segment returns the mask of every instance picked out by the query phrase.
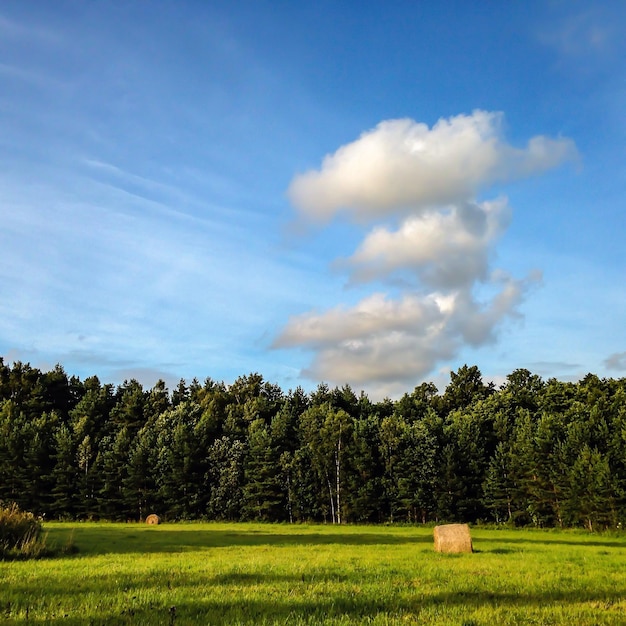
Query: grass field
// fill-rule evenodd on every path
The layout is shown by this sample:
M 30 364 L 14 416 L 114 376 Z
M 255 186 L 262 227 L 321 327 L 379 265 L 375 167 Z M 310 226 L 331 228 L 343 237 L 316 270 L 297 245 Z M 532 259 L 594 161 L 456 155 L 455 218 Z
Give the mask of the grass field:
M 35 561 L 0 563 L 0 623 L 120 624 L 422 624 L 495 625 L 504 624 L 626 624 L 626 536 L 549 531 L 472 530 L 475 554 L 441 556 L 432 549 L 432 529 L 408 527 L 266 525 L 246 524 L 181 524 L 150 527 L 136 524 L 47 524 L 48 543 L 61 547 L 72 540 L 78 553 Z

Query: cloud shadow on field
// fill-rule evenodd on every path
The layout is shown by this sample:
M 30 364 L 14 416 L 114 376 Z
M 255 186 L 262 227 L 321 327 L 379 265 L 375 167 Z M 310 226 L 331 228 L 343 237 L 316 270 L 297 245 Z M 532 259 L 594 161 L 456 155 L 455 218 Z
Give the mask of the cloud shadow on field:
M 584 536 L 577 540 L 574 538 L 570 539 L 552 538 L 548 533 L 545 539 L 541 538 L 530 538 L 522 537 L 518 538 L 486 537 L 480 537 L 474 541 L 479 544 L 487 543 L 508 544 L 514 544 L 520 546 L 524 544 L 539 545 L 557 545 L 587 547 L 597 547 L 626 548 L 626 544 L 617 540 L 607 540 L 595 539 L 591 540 Z M 487 549 L 480 551 L 495 553 L 504 549 L 498 548 L 496 549 Z
M 181 553 L 241 546 L 276 547 L 349 545 L 354 546 L 399 546 L 405 544 L 422 544 L 430 550 L 433 541 L 431 533 L 405 534 L 398 535 L 384 532 L 367 533 L 359 532 L 336 533 L 263 531 L 254 529 L 235 532 L 228 530 L 197 529 L 183 524 L 179 527 L 172 525 L 149 528 L 143 525 L 131 526 L 88 526 L 76 525 L 74 529 L 74 543 L 80 555 L 151 553 Z M 615 538 L 591 538 L 582 535 L 569 538 L 555 537 L 546 532 L 545 536 L 520 537 L 474 536 L 474 548 L 476 553 L 502 554 L 522 551 L 525 546 L 563 546 L 596 547 L 616 549 L 626 549 L 626 545 Z M 63 546 L 71 530 L 52 528 L 50 539 L 52 544 Z
M 215 599 L 208 597 L 192 601 L 173 603 L 163 601 L 147 604 L 137 596 L 129 595 L 125 608 L 116 610 L 98 610 L 97 624 L 139 624 L 208 623 L 216 625 L 227 624 L 279 624 L 288 623 L 309 624 L 348 620 L 357 622 L 382 617 L 385 622 L 407 619 L 412 623 L 419 623 L 419 613 L 436 610 L 441 617 L 449 613 L 450 623 L 456 623 L 463 613 L 468 615 L 477 610 L 488 608 L 505 608 L 515 614 L 528 617 L 529 612 L 542 611 L 541 618 L 549 618 L 551 608 L 558 612 L 552 618 L 568 613 L 568 605 L 572 605 L 572 614 L 582 618 L 580 605 L 586 605 L 589 612 L 584 623 L 593 615 L 594 623 L 604 623 L 604 619 L 620 617 L 619 603 L 626 592 L 626 588 L 617 587 L 608 592 L 594 590 L 576 589 L 564 591 L 550 590 L 532 592 L 442 591 L 430 594 L 417 592 L 411 597 L 392 594 L 376 599 L 367 598 L 364 594 L 348 592 L 334 592 L 314 598 L 290 597 L 292 591 L 298 592 L 299 580 L 294 579 L 281 597 L 274 596 L 270 599 Z M 63 609 L 61 603 L 54 609 L 59 613 L 48 617 L 45 623 L 85 624 L 85 614 L 77 615 Z M 67 589 L 61 595 L 63 601 L 77 591 Z
M 99 527 L 75 526 L 74 542 L 80 554 L 180 553 L 197 550 L 224 548 L 236 546 L 270 546 L 274 547 L 340 545 L 362 545 L 366 546 L 413 544 L 417 543 L 432 544 L 432 535 L 399 536 L 381 533 L 348 533 L 344 534 L 263 532 L 254 530 L 238 532 L 215 530 L 200 530 L 182 526 L 180 529 L 138 527 L 108 527 L 104 525 Z M 51 540 L 56 541 L 56 533 L 52 533 Z M 64 540 L 59 534 L 58 544 Z

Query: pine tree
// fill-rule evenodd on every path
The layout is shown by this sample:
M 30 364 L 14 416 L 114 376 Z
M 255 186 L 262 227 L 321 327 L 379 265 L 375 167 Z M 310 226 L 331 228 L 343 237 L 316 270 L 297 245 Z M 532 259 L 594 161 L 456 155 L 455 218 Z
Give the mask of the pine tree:
M 268 427 L 262 419 L 257 419 L 249 426 L 248 445 L 245 466 L 245 484 L 243 488 L 243 505 L 242 512 L 245 518 L 261 521 L 276 521 L 285 519 L 286 509 L 280 481 L 280 465 L 277 453 L 273 447 Z
M 208 452 L 209 467 L 207 481 L 210 486 L 211 493 L 207 513 L 212 519 L 240 520 L 243 502 L 244 466 L 246 446 L 243 442 L 237 439 L 233 440 L 225 436 L 213 442 Z
M 59 518 L 72 518 L 76 515 L 78 507 L 77 478 L 77 468 L 75 464 L 76 452 L 71 431 L 66 425 L 61 424 L 55 432 L 55 464 L 52 473 L 53 485 L 52 489 L 53 503 L 51 507 L 53 514 Z
M 131 512 L 126 506 L 124 494 L 124 484 L 127 480 L 128 472 L 128 464 L 132 441 L 128 429 L 124 427 L 113 436 L 107 436 L 101 441 L 95 464 L 95 470 L 100 476 L 100 487 L 97 495 L 98 503 L 98 514 L 105 519 L 126 520 L 131 516 Z
M 513 519 L 513 498 L 514 486 L 511 474 L 511 453 L 504 442 L 500 442 L 497 447 L 495 453 L 490 462 L 483 488 L 485 505 L 491 512 L 497 523 L 511 523 Z

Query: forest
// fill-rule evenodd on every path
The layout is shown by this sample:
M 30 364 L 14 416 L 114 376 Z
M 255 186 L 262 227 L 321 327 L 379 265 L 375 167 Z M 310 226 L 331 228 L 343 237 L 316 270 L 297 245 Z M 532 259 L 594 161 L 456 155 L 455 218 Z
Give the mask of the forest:
M 545 379 L 525 369 L 514 370 L 500 387 L 484 383 L 479 367 L 466 365 L 453 372 L 443 393 L 431 383 L 421 384 L 397 400 L 371 401 L 365 393 L 356 394 L 349 386 L 331 388 L 324 383 L 308 394 L 301 387 L 286 392 L 257 373 L 242 376 L 229 385 L 212 379 L 181 381 L 171 392 L 161 380 L 148 390 L 134 379 L 117 386 L 102 383 L 95 375 L 84 380 L 68 375 L 60 364 L 47 373 L 18 361 L 8 365 L 0 357 L 0 501 L 14 503 L 47 519 L 141 520 L 153 512 L 168 520 L 255 520 L 271 522 L 388 523 L 471 522 L 546 527 L 620 528 L 626 519 L 626 379 L 602 379 L 591 373 L 576 383 Z

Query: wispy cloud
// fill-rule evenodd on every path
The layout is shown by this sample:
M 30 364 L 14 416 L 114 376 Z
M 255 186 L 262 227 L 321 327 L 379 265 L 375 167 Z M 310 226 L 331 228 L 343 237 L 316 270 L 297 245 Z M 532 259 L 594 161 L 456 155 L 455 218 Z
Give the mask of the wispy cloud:
M 56 31 L 45 27 L 33 21 L 28 23 L 11 19 L 0 13 L 0 34 L 4 39 L 8 39 L 19 42 L 26 42 L 32 44 L 34 40 L 39 44 L 57 44 L 62 41 L 60 34 Z
M 36 186 L 0 175 L 0 212 L 3 222 L 0 238 L 4 261 L 0 266 L 0 332 L 5 350 L 16 348 L 47 366 L 60 361 L 70 367 L 117 376 L 147 367 L 155 368 L 171 379 L 193 371 L 200 375 L 213 369 L 246 371 L 256 366 L 233 354 L 226 369 L 220 364 L 225 355 L 248 350 L 263 333 L 277 311 L 272 302 L 290 300 L 295 278 L 290 270 L 271 254 L 269 241 L 253 236 L 257 217 L 242 217 L 246 212 L 204 205 L 191 193 L 127 173 L 119 167 L 102 165 L 99 170 L 107 176 L 88 178 L 80 166 L 66 171 L 64 179 L 47 182 L 46 177 Z M 133 193 L 123 190 L 129 184 L 136 185 Z M 178 363 L 169 369 L 165 363 Z
M 602 53 L 610 50 L 615 41 L 615 37 L 622 37 L 621 32 L 617 30 L 615 23 L 604 7 L 599 6 L 579 13 L 571 13 L 542 26 L 538 34 L 539 40 L 546 45 L 553 47 L 562 56 L 574 58 Z
M 618 353 L 614 353 L 605 359 L 604 363 L 607 369 L 619 371 L 626 371 L 626 352 L 622 352 Z
M 130 368 L 114 369 L 109 372 L 110 379 L 119 383 L 132 379 L 136 380 L 144 386 L 144 388 L 152 388 L 158 380 L 163 380 L 171 391 L 176 386 L 181 377 L 170 371 L 155 368 L 145 367 L 132 367 Z
M 479 202 L 475 195 L 497 181 L 505 181 L 540 173 L 578 156 L 574 142 L 565 138 L 533 137 L 524 149 L 509 145 L 501 135 L 501 114 L 479 111 L 438 121 L 431 129 L 412 120 L 388 120 L 325 158 L 320 169 L 295 177 L 289 190 L 291 200 L 305 218 L 324 222 L 345 211 L 357 221 L 378 222 L 350 258 L 335 261 L 335 265 L 348 271 L 351 284 L 381 283 L 387 287 L 405 285 L 399 294 L 378 290 L 351 307 L 339 306 L 323 312 L 312 311 L 291 318 L 273 344 L 279 348 L 305 347 L 315 353 L 311 365 L 302 372 L 308 377 L 387 391 L 420 381 L 440 365 L 456 356 L 466 346 L 478 347 L 494 342 L 505 319 L 520 318 L 519 307 L 531 286 L 541 280 L 540 272 L 519 280 L 490 265 L 496 241 L 507 228 L 512 213 L 505 198 Z M 386 222 L 400 219 L 398 225 L 391 229 Z
M 4 63 L 0 63 L 0 75 L 7 80 L 14 79 L 34 86 L 35 87 L 46 89 L 58 89 L 64 87 L 63 83 L 52 76 L 48 73 L 38 70 L 28 69 L 14 65 Z

